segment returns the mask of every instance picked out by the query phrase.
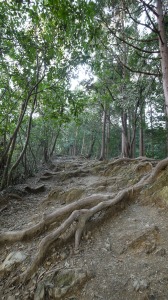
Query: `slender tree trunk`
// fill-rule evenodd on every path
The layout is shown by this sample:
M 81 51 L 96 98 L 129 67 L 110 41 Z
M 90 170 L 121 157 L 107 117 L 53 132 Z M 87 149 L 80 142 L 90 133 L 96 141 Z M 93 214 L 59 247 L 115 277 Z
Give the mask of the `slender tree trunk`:
M 6 187 L 8 175 L 9 170 L 12 157 L 15 147 L 17 135 L 16 133 L 12 140 L 12 145 L 11 143 L 10 151 L 9 151 L 6 163 L 6 165 L 5 165 L 2 179 L 1 184 L 1 190 L 4 189 L 5 185 Z
M 163 81 L 163 86 L 165 101 L 166 112 L 167 118 L 168 116 L 168 50 L 166 34 L 165 29 L 164 18 L 163 13 L 162 2 L 161 0 L 157 0 L 157 12 L 158 16 L 157 21 L 158 21 L 159 39 L 159 46 L 161 58 L 161 62 Z
M 166 120 L 165 123 L 166 135 L 165 148 L 165 155 L 168 156 L 168 118 L 166 114 L 166 110 L 165 113 Z
M 75 136 L 75 138 L 73 148 L 73 156 L 76 156 L 77 154 L 77 145 L 78 131 L 78 127 L 76 127 Z
M 21 109 L 19 117 L 18 122 L 12 136 L 11 136 L 9 141 L 3 154 L 1 159 L 0 164 L 1 164 L 3 160 L 6 160 L 7 155 L 10 150 L 11 145 L 12 145 L 14 140 L 16 139 L 18 131 L 19 131 L 21 124 L 27 108 L 28 102 L 28 98 L 25 100 L 24 100 L 21 106 Z
M 44 161 L 46 164 L 49 160 L 49 153 L 48 140 L 46 140 L 48 139 L 44 140 L 44 148 L 43 149 Z
M 32 114 L 33 116 L 35 101 L 37 100 L 35 100 L 33 104 L 32 110 L 30 114 L 28 127 L 27 132 L 27 134 L 25 144 L 21 153 L 20 154 L 20 155 L 17 160 L 13 165 L 10 170 L 9 173 L 7 181 L 7 185 L 9 185 L 11 180 L 11 177 L 13 172 L 17 167 L 22 159 L 26 151 L 28 144 L 30 136 L 31 127 L 32 121 Z
M 127 47 L 127 46 L 124 42 L 122 51 L 121 53 L 123 63 L 125 64 L 122 66 L 122 77 L 123 83 L 121 88 L 121 92 L 123 99 L 123 105 L 121 118 L 122 124 L 122 147 L 121 151 L 122 153 L 121 155 L 124 157 L 129 157 L 130 155 L 130 144 L 128 138 L 128 115 L 127 110 L 125 107 L 125 102 L 127 101 L 126 90 L 125 79 L 126 81 L 126 69 L 124 65 L 127 65 L 127 52 L 128 54 Z M 125 38 L 125 8 L 124 1 L 122 1 L 122 7 L 120 19 L 121 18 L 122 37 L 124 40 Z
M 107 135 L 106 140 L 107 138 L 106 145 L 106 155 L 108 159 L 110 155 L 110 109 L 108 106 L 107 124 L 106 126 L 107 128 Z
M 127 113 L 125 112 L 123 112 L 121 117 L 122 121 L 122 157 L 129 157 L 129 150 L 128 135 L 127 117 Z
M 106 103 L 104 103 L 103 112 L 102 128 L 102 137 L 101 148 L 101 152 L 99 160 L 104 160 L 106 155 L 105 150 L 106 146 L 105 148 L 106 142 L 106 122 L 107 114 Z
M 95 140 L 95 136 L 92 135 L 91 140 L 90 148 L 88 154 L 87 153 L 86 158 L 90 158 L 92 156 L 93 152 L 93 150 L 96 138 Z
M 4 159 L 6 160 L 7 155 L 10 150 L 10 148 L 12 144 L 16 137 L 22 123 L 23 119 L 25 115 L 29 100 L 31 98 L 32 94 L 36 89 L 40 83 L 44 78 L 45 75 L 43 75 L 30 90 L 26 99 L 22 102 L 20 114 L 18 120 L 18 122 L 12 135 L 10 138 L 5 150 L 2 156 L 0 162 L 0 166 Z
M 85 153 L 85 132 L 84 132 L 82 141 L 81 154 L 82 155 L 86 154 Z
M 28 145 L 30 153 L 31 153 L 34 163 L 34 169 L 37 170 L 37 163 L 35 154 L 34 154 L 32 149 L 30 143 Z M 32 167 L 32 166 L 31 165 L 31 167 Z
M 153 114 L 152 105 L 150 102 L 150 126 L 151 134 L 150 132 L 151 142 L 150 140 L 151 146 L 151 155 L 153 158 L 154 154 L 154 150 L 153 135 Z
M 56 143 L 58 139 L 60 133 L 61 127 L 61 125 L 59 125 L 59 127 L 55 137 L 54 142 L 52 148 L 50 152 L 50 156 L 51 158 L 53 154 L 56 146 Z
M 135 144 L 136 138 L 135 140 L 136 134 L 136 113 L 132 113 L 132 115 L 130 119 L 131 124 L 130 129 L 130 157 L 133 158 L 135 157 L 135 150 L 136 146 Z
M 145 154 L 144 139 L 144 135 L 143 122 L 144 124 L 143 119 L 143 114 L 141 111 L 140 117 L 140 121 L 139 136 L 139 156 L 144 156 Z

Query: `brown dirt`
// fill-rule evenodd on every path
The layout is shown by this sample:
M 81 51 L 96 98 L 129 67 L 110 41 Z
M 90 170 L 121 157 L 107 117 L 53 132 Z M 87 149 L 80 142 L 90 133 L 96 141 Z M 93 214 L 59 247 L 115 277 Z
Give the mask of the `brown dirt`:
M 94 274 L 85 284 L 74 289 L 61 299 L 88 300 L 95 300 L 99 299 L 108 300 L 128 300 L 132 299 L 145 300 L 168 300 L 168 237 L 168 212 L 167 208 L 168 198 L 168 170 L 164 169 L 153 184 L 144 186 L 140 193 L 135 195 L 128 201 L 123 201 L 112 208 L 103 210 L 95 215 L 89 221 L 78 251 L 74 251 L 74 238 L 70 238 L 66 243 L 59 247 L 55 243 L 51 248 L 44 263 L 39 268 L 35 275 L 25 284 L 11 285 L 12 279 L 26 269 L 32 260 L 38 248 L 38 244 L 47 233 L 28 241 L 3 244 L 0 249 L 0 265 L 11 251 L 22 250 L 27 254 L 27 258 L 21 265 L 17 266 L 9 273 L 1 274 L 0 293 L 0 299 L 4 300 L 9 299 L 33 299 L 38 283 L 56 269 L 79 268 L 90 271 Z M 41 170 L 37 176 L 28 180 L 25 185 L 15 186 L 10 194 L 15 196 L 20 190 L 19 197 L 12 197 L 2 196 L 0 211 L 0 223 L 2 231 L 17 230 L 30 227 L 42 218 L 56 209 L 79 199 L 96 193 L 114 195 L 126 187 L 132 186 L 136 183 L 156 165 L 156 161 L 142 162 L 136 160 L 121 162 L 115 165 L 107 162 L 90 161 L 82 159 L 63 158 L 53 160 L 52 169 Z M 45 192 L 21 194 L 28 186 L 35 188 L 45 184 Z

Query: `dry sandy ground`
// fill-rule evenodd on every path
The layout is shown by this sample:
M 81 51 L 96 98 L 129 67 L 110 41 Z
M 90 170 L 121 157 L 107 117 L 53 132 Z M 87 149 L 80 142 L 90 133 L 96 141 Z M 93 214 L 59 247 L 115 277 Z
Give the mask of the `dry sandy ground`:
M 29 281 L 25 284 L 11 284 L 13 278 L 25 270 L 29 266 L 37 251 L 39 243 L 44 236 L 53 229 L 51 225 L 50 230 L 30 240 L 13 243 L 2 243 L 0 250 L 0 263 L 2 263 L 8 254 L 18 250 L 26 254 L 26 259 L 20 264 L 15 266 L 9 271 L 1 272 L 0 293 L 0 299 L 16 300 L 31 299 L 39 300 L 48 299 L 95 300 L 101 299 L 106 300 L 168 300 L 168 212 L 167 208 L 168 192 L 168 169 L 162 171 L 154 184 L 143 188 L 139 194 L 133 194 L 132 199 L 126 199 L 112 208 L 103 210 L 95 215 L 89 220 L 78 251 L 74 251 L 74 237 L 70 238 L 61 247 L 54 243 L 47 253 L 47 257 Z M 0 224 L 2 231 L 17 230 L 30 227 L 40 221 L 45 215 L 68 204 L 93 194 L 114 195 L 126 187 L 131 186 L 137 182 L 157 163 L 145 162 L 138 168 L 140 161 L 127 161 L 112 166 L 106 162 L 90 161 L 82 159 L 63 158 L 54 160 L 48 167 L 48 175 L 46 171 L 46 166 L 34 177 L 29 179 L 25 184 L 11 187 L 1 201 Z M 39 294 L 37 290 L 40 283 L 45 281 L 48 275 L 52 274 L 57 270 L 81 270 L 89 275 L 82 281 L 75 284 L 69 288 L 66 294 L 51 296 L 46 292 Z M 37 193 L 25 193 L 26 187 L 36 188 L 41 185 L 45 185 L 45 191 Z M 72 284 L 64 282 L 64 287 Z M 19 192 L 20 198 L 14 197 Z

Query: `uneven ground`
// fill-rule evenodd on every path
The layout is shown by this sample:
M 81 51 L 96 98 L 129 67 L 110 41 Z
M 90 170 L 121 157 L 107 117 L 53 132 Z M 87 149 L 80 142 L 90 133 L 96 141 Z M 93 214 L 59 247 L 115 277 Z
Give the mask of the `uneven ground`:
M 28 280 L 24 281 L 17 280 L 22 273 L 26 271 L 34 259 L 42 239 L 62 224 L 70 216 L 71 212 L 57 219 L 39 235 L 19 241 L 14 242 L 1 239 L 0 233 L 0 279 L 0 299 L 16 300 L 31 299 L 39 300 L 48 299 L 95 300 L 101 299 L 106 300 L 148 300 L 168 300 L 168 294 L 168 189 L 168 168 L 163 168 L 152 183 L 146 183 L 138 192 L 134 187 L 144 176 L 149 175 L 156 166 L 157 162 L 143 158 L 134 160 L 121 160 L 106 162 L 91 161 L 82 159 L 59 158 L 54 160 L 48 169 L 44 168 L 36 177 L 31 178 L 24 184 L 9 188 L 1 195 L 0 204 L 0 220 L 1 232 L 16 231 L 31 227 L 39 222 L 54 211 L 64 208 L 81 199 L 92 199 L 92 194 L 99 199 L 96 204 L 100 203 L 105 197 L 114 198 L 126 188 L 132 187 L 132 195 L 129 190 L 129 197 L 125 197 L 115 205 L 98 211 L 87 220 L 79 247 L 75 247 L 74 229 L 79 221 L 77 216 L 67 228 L 47 249 L 45 257 Z M 26 255 L 22 263 L 15 263 L 10 267 L 2 268 L 2 263 L 8 254 L 17 250 Z M 83 208 L 91 208 L 88 204 Z

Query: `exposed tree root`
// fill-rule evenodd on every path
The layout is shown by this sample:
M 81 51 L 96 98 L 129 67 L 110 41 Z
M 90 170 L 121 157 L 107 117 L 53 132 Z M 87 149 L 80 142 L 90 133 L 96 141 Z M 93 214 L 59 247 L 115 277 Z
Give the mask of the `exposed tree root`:
M 75 210 L 80 209 L 84 207 L 90 207 L 101 201 L 104 201 L 110 198 L 110 195 L 94 194 L 92 195 L 87 197 L 79 200 L 75 202 L 69 204 L 63 207 L 56 210 L 52 213 L 48 215 L 44 215 L 44 217 L 40 222 L 29 228 L 17 231 L 1 232 L 0 235 L 0 244 L 6 242 L 12 242 L 21 241 L 27 239 L 31 240 L 30 239 L 34 237 L 47 230 L 51 224 L 56 222 L 68 214 L 72 213 Z
M 39 265 L 43 260 L 49 248 L 59 237 L 72 223 L 79 215 L 80 211 L 75 210 L 72 213 L 58 228 L 51 233 L 47 235 L 47 236 L 43 238 L 39 245 L 39 249 L 32 263 L 28 269 L 20 275 L 19 279 L 22 281 L 24 281 L 28 280 L 31 276 L 37 269 Z
M 7 209 L 9 207 L 6 205 L 4 206 L 0 209 L 0 213 Z
M 108 163 L 107 167 L 115 165 L 120 165 L 118 164 L 128 162 L 135 161 L 135 159 L 133 159 L 125 157 L 121 157 L 123 158 L 119 158 L 115 160 Z
M 87 222 L 93 215 L 122 201 L 127 201 L 138 192 L 146 185 L 153 183 L 159 174 L 161 170 L 165 169 L 168 164 L 168 157 L 158 163 L 151 173 L 144 176 L 139 182 L 134 185 L 130 187 L 125 188 L 119 192 L 115 196 L 109 195 L 95 194 L 91 196 L 84 198 L 58 209 L 52 213 L 46 216 L 37 224 L 29 228 L 20 231 L 10 232 L 2 232 L 0 235 L 0 243 L 7 241 L 11 242 L 20 241 L 28 237 L 29 239 L 43 232 L 48 229 L 50 225 L 56 222 L 62 218 L 66 218 L 59 227 L 48 234 L 41 241 L 38 248 L 38 251 L 29 268 L 18 277 L 19 281 L 24 282 L 30 279 L 30 278 L 36 271 L 46 256 L 49 249 L 53 243 L 57 241 L 60 236 L 70 227 L 70 225 L 77 221 L 75 231 L 75 249 L 78 249 L 83 231 Z M 126 161 L 130 161 L 127 158 Z
M 45 185 L 41 185 L 39 186 L 34 188 L 32 187 L 26 186 L 25 189 L 27 192 L 37 194 L 35 193 L 39 193 L 45 191 Z
M 155 159 L 144 157 L 146 156 L 142 157 L 141 156 L 136 158 L 131 158 L 125 157 L 119 158 L 111 162 L 109 162 L 107 166 L 110 167 L 108 166 L 118 165 L 122 163 L 129 162 L 134 162 L 138 161 L 145 162 L 156 162 L 156 160 Z
M 24 282 L 28 280 L 29 280 L 32 275 L 37 269 L 42 262 L 46 255 L 51 245 L 58 239 L 61 234 L 65 232 L 65 231 L 72 223 L 78 219 L 79 220 L 75 235 L 75 248 L 78 249 L 82 233 L 85 227 L 85 225 L 88 219 L 92 216 L 98 212 L 102 210 L 110 207 L 116 204 L 125 198 L 128 199 L 130 192 L 132 195 L 132 187 L 130 187 L 118 193 L 118 195 L 113 199 L 106 200 L 97 204 L 97 205 L 89 209 L 85 209 L 77 210 L 73 211 L 69 217 L 55 230 L 44 238 L 42 240 L 39 245 L 39 249 L 36 256 L 33 261 L 29 268 L 19 276 L 18 280 Z M 136 189 L 136 191 L 140 189 L 142 185 L 138 185 L 134 188 L 134 192 Z
M 150 175 L 148 179 L 148 183 L 152 183 L 157 177 L 159 175 L 160 171 L 164 170 L 168 165 L 168 158 L 165 159 L 160 161 L 153 170 Z

